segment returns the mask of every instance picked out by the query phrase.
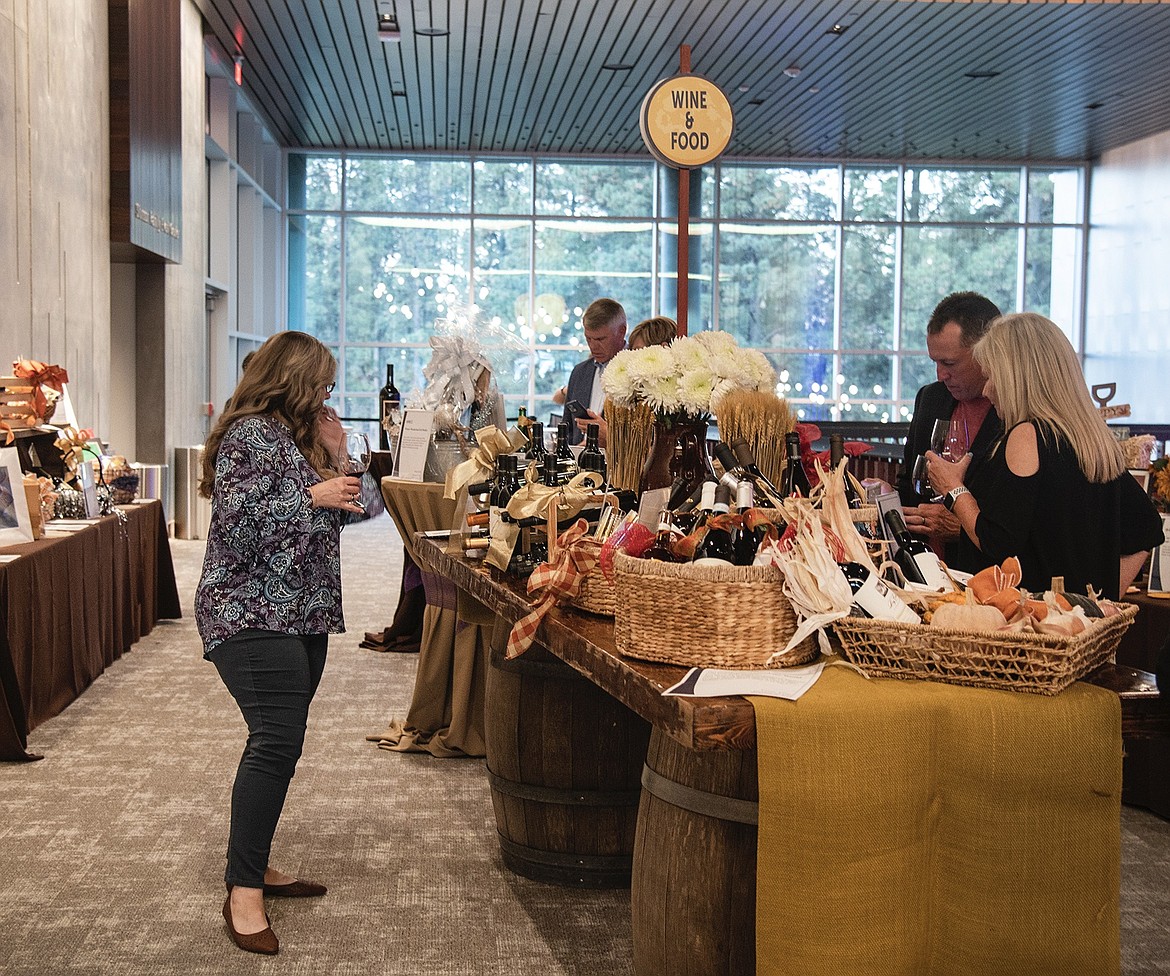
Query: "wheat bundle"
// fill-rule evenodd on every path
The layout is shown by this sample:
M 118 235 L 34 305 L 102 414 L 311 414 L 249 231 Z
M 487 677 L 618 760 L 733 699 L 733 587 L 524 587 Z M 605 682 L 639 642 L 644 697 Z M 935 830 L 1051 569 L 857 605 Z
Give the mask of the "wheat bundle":
M 756 458 L 758 466 L 773 483 L 779 484 L 785 464 L 784 435 L 795 428 L 796 418 L 786 401 L 769 391 L 739 389 L 728 392 L 719 402 L 716 412 L 720 436 L 725 443 L 731 444 L 741 439 L 748 444 Z
M 622 406 L 617 404 L 611 399 L 607 399 L 603 411 L 607 426 L 606 456 L 610 484 L 617 489 L 638 490 L 640 478 L 651 447 L 655 412 L 645 404 Z

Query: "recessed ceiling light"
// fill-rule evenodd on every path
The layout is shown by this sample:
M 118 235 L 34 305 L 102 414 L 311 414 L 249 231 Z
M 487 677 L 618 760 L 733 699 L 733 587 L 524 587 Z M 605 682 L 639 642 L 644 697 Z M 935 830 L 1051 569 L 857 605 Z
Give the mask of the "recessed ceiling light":
M 840 23 L 834 23 L 826 32 L 826 34 L 837 36 L 841 35 L 848 29 L 848 25 Z
M 427 37 L 441 37 L 449 35 L 449 30 L 438 27 L 416 27 L 414 33 L 417 35 Z
M 750 90 L 750 86 L 745 84 L 738 86 L 738 92 L 745 93 Z
M 1001 72 L 994 70 L 982 70 L 980 71 L 974 71 L 965 73 L 965 77 L 973 79 L 990 79 L 998 76 Z
M 633 69 L 634 65 L 625 63 L 612 62 L 601 65 L 603 70 L 614 71 L 627 71 Z
M 801 71 L 800 65 L 793 64 L 783 69 L 783 73 L 786 77 L 793 78 L 798 77 Z
M 808 94 L 817 94 L 821 90 L 819 86 L 813 86 L 808 89 Z

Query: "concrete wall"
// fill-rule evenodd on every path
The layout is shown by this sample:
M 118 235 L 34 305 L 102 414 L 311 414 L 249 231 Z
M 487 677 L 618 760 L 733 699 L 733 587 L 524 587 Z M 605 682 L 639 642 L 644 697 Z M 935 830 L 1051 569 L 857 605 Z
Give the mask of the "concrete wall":
M 1170 133 L 1163 133 L 1104 154 L 1092 172 L 1085 337 L 1085 373 L 1089 384 L 1118 382 L 1114 403 L 1131 403 L 1135 422 L 1170 424 L 1170 401 L 1165 394 L 1166 373 L 1170 367 L 1170 290 L 1165 279 L 1170 262 Z
M 63 365 L 70 374 L 70 392 L 81 424 L 92 427 L 120 453 L 148 463 L 173 463 L 173 448 L 202 442 L 208 426 L 201 406 L 208 398 L 207 337 L 204 310 L 205 199 L 204 150 L 204 60 L 201 17 L 192 0 L 180 0 L 183 151 L 183 259 L 172 265 L 111 265 L 109 221 L 108 0 L 0 0 L 0 375 L 20 354 Z
M 107 430 L 110 417 L 110 315 L 107 0 L 0 0 L 0 372 L 7 373 L 14 357 L 22 355 L 62 365 L 69 371 L 71 396 L 81 424 Z

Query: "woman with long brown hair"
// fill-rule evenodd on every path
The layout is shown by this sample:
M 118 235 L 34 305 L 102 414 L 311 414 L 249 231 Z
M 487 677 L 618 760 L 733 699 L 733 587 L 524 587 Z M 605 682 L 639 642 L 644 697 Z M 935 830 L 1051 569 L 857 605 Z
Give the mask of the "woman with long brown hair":
M 959 544 L 968 562 L 980 567 L 996 564 L 1013 555 L 1020 558 L 1024 586 L 1033 591 L 1048 590 L 1053 577 L 1063 577 L 1068 592 L 1085 592 L 1087 586 L 1114 600 L 1126 591 L 1153 547 L 1161 543 L 1163 534 L 1157 512 L 1126 469 L 1119 443 L 1093 406 L 1076 353 L 1064 333 L 1050 320 L 1033 312 L 999 316 L 972 352 L 987 379 L 984 392 L 1003 421 L 1005 434 L 991 449 L 987 462 L 964 484 L 971 455 L 954 464 L 929 451 L 929 481 L 961 523 L 963 531 Z
M 336 471 L 344 434 L 334 412 L 324 406 L 333 387 L 337 364 L 324 344 L 302 332 L 281 332 L 268 339 L 252 356 L 224 413 L 205 442 L 200 492 L 212 500 L 212 515 L 202 575 L 195 595 L 195 614 L 205 651 L 238 704 L 249 731 L 233 786 L 223 914 L 233 941 L 243 950 L 274 955 L 280 946 L 264 911 L 264 895 L 295 897 L 324 895 L 325 886 L 286 875 L 268 865 L 272 840 L 303 743 L 309 706 L 324 670 L 328 634 L 343 632 L 338 535 L 344 522 L 364 514 L 360 479 Z

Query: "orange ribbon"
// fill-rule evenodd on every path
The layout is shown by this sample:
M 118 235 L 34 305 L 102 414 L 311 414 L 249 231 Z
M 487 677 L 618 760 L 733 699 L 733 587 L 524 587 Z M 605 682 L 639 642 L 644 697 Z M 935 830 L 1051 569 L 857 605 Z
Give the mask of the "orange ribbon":
M 540 594 L 530 613 L 516 622 L 511 631 L 506 648 L 505 658 L 512 659 L 526 652 L 534 641 L 541 620 L 557 603 L 577 595 L 583 580 L 597 565 L 600 555 L 601 544 L 589 534 L 588 522 L 579 518 L 574 525 L 562 533 L 556 540 L 557 557 L 554 562 L 540 564 L 530 576 L 527 587 L 529 595 Z

